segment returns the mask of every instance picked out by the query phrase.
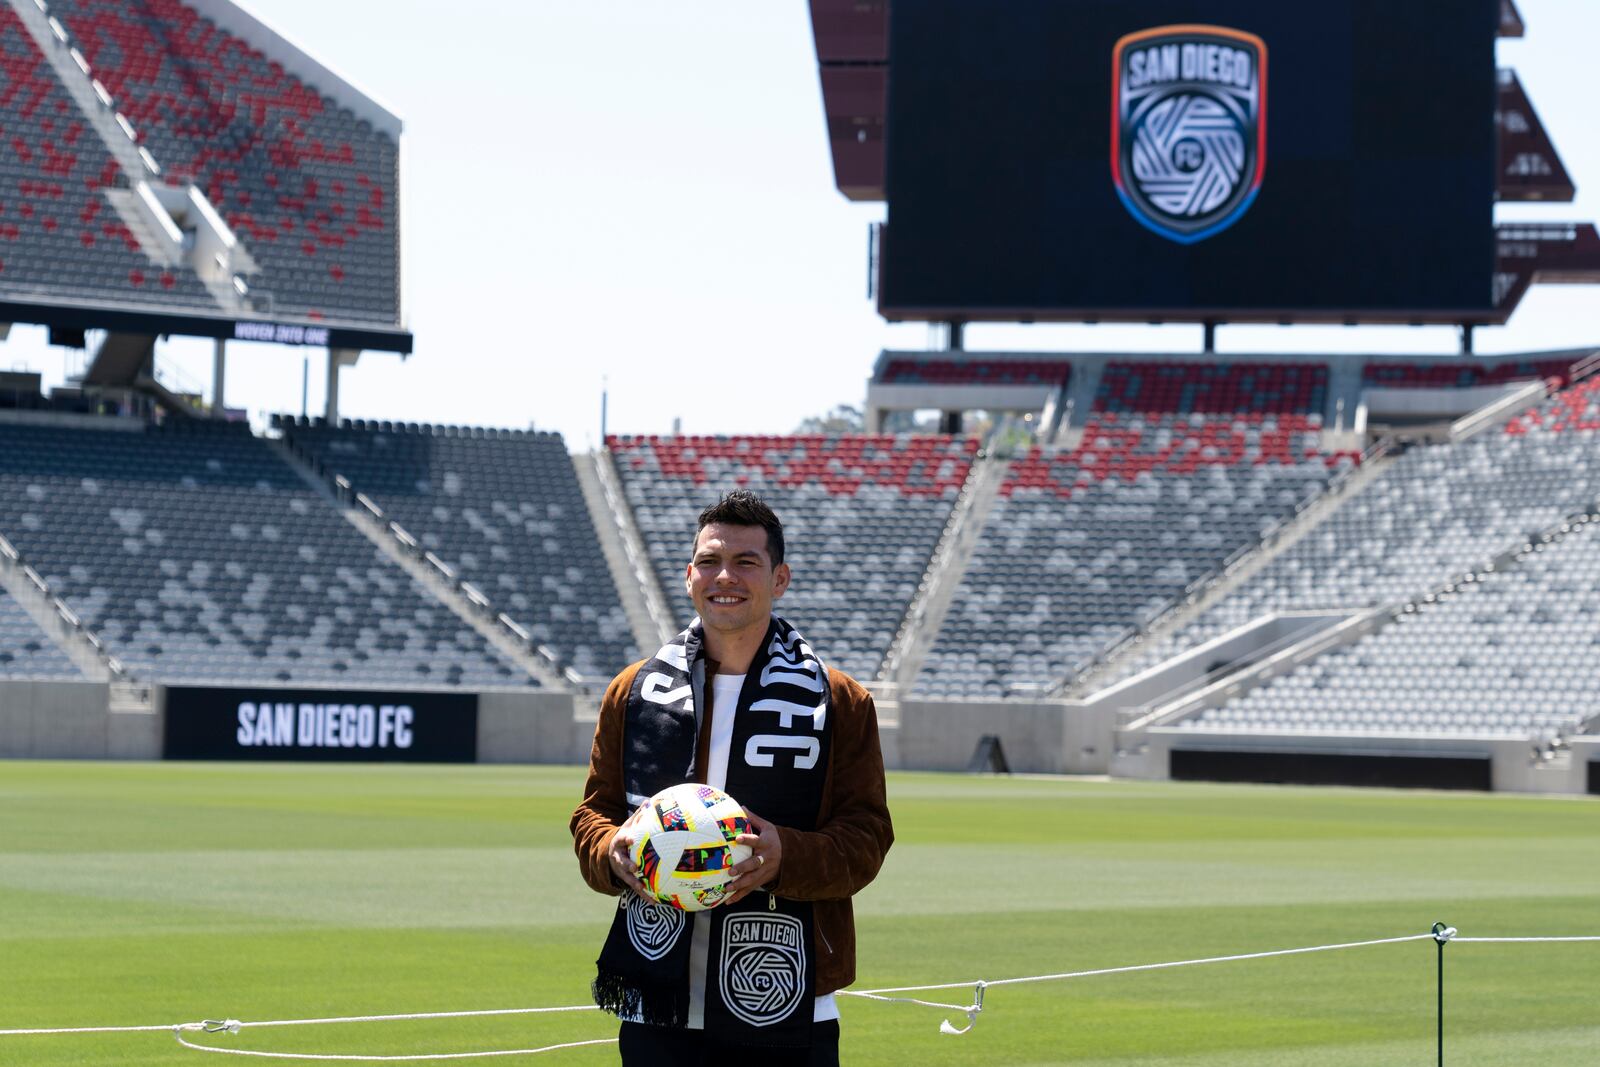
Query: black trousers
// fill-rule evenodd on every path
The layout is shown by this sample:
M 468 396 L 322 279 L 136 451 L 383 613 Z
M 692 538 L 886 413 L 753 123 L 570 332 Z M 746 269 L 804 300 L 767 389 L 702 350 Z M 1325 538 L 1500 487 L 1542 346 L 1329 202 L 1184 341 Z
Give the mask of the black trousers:
M 623 1067 L 739 1067 L 745 1063 L 763 1067 L 839 1067 L 839 1027 L 837 1019 L 814 1024 L 812 1046 L 808 1049 L 780 1049 L 764 1046 L 719 1044 L 710 1040 L 705 1030 L 682 1030 L 625 1021 L 620 1025 L 619 1046 Z

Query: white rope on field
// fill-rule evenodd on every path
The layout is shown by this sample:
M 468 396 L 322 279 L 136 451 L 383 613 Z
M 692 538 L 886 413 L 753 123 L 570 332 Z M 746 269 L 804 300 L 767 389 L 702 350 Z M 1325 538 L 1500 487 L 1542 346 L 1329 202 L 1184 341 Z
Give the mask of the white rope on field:
M 839 995 L 862 996 L 902 992 L 913 992 L 972 987 L 982 984 L 987 987 L 1134 972 L 1320 952 L 1434 939 L 1432 932 L 1417 935 L 1223 956 L 1033 976 L 903 987 L 891 987 L 858 992 L 846 990 Z
M 1035 976 L 906 987 L 892 987 L 859 992 L 841 991 L 839 995 L 857 996 L 877 1000 L 901 1001 L 961 1011 L 968 1017 L 967 1026 L 958 1028 L 947 1019 L 941 1022 L 940 1033 L 960 1036 L 971 1030 L 983 1008 L 984 992 L 988 987 L 1154 970 L 1340 950 L 1361 947 L 1438 939 L 1431 933 L 1353 942 L 1149 964 L 1096 969 Z M 934 1004 L 916 999 L 882 996 L 891 993 L 934 991 L 935 990 L 974 987 L 974 1002 L 963 1006 Z
M 186 1030 L 206 1029 L 203 1024 L 186 1024 L 172 1028 L 179 1045 L 199 1051 L 262 1058 L 352 1062 L 402 1062 L 447 1060 L 532 1055 L 558 1050 L 588 1046 L 617 1044 L 616 1037 L 554 1044 L 538 1048 L 452 1053 L 382 1055 L 324 1054 L 231 1049 L 197 1044 L 185 1039 L 182 1033 Z M 290 1025 L 278 1021 L 246 1025 Z M 440 1012 L 427 1017 L 439 1017 Z
M 372 1015 L 250 1022 L 226 1021 L 226 1025 L 253 1028 L 265 1027 L 415 1020 L 574 1012 L 600 1010 L 595 1004 L 534 1008 L 523 1008 Z
M 168 1031 L 175 1028 L 173 1024 L 161 1024 L 157 1025 L 131 1026 L 122 1027 L 112 1026 L 57 1028 L 16 1029 L 0 1030 L 0 1036 L 51 1035 L 104 1033 L 122 1033 Z
M 968 1026 L 958 1029 L 945 1019 L 939 1029 L 945 1034 L 962 1034 L 970 1031 L 983 1007 L 985 989 L 992 987 L 1298 955 L 1427 940 L 1445 943 L 1551 943 L 1600 942 L 1600 936 L 1459 937 L 1455 928 L 1438 924 L 1432 933 L 1173 961 L 1019 977 L 864 990 L 839 990 L 836 994 L 880 1002 L 906 1003 L 966 1013 Z M 196 1044 L 183 1035 L 196 1032 L 237 1034 L 246 1027 L 254 1028 L 557 1013 L 601 1010 L 594 1005 L 368 1015 L 246 1022 L 229 1019 L 176 1024 L 18 1029 L 0 1029 L 0 1036 L 51 1035 L 171 1031 L 180 1045 L 199 1051 L 263 1058 L 354 1062 L 394 1062 L 448 1060 L 530 1055 L 571 1048 L 615 1044 L 616 1038 L 591 1039 L 526 1049 L 403 1055 L 366 1055 L 277 1052 L 232 1049 Z M 975 991 L 972 1004 L 956 1005 L 890 994 L 924 992 L 971 987 Z
M 91 1027 L 0 1030 L 0 1037 L 8 1036 L 171 1031 L 179 1045 L 199 1051 L 263 1058 L 359 1062 L 392 1062 L 448 1060 L 530 1055 L 578 1047 L 616 1044 L 616 1037 L 561 1043 L 535 1048 L 454 1053 L 383 1055 L 323 1054 L 230 1049 L 193 1043 L 185 1038 L 185 1032 L 226 1033 L 237 1034 L 244 1028 L 255 1028 L 393 1021 L 599 1011 L 596 1005 L 389 1014 L 245 1022 L 232 1019 L 173 1024 L 120 1027 Z

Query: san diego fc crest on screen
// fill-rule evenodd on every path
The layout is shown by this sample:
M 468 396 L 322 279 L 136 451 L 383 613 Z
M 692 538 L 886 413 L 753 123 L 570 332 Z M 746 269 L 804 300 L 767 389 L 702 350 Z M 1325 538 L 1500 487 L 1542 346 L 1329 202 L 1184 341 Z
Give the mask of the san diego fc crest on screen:
M 1266 162 L 1266 46 L 1260 36 L 1221 26 L 1184 24 L 1156 27 L 1125 35 L 1115 45 L 1113 59 L 1111 165 L 1118 196 L 1136 220 L 1154 232 L 1182 244 L 1192 244 L 1222 232 L 1243 217 L 1260 190 Z

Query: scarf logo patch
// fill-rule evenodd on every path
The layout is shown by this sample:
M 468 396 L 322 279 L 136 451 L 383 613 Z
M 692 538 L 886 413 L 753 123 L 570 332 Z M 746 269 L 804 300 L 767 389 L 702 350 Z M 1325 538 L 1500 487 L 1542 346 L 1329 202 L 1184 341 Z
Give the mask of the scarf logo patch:
M 646 959 L 653 961 L 660 959 L 670 952 L 687 924 L 686 914 L 670 906 L 651 904 L 634 898 L 624 897 L 621 904 L 625 912 L 628 938 L 635 950 Z
M 804 924 L 792 916 L 768 912 L 728 915 L 723 928 L 721 974 L 723 998 L 729 1010 L 740 1019 L 754 1026 L 768 1026 L 788 1018 L 799 1006 L 805 992 Z

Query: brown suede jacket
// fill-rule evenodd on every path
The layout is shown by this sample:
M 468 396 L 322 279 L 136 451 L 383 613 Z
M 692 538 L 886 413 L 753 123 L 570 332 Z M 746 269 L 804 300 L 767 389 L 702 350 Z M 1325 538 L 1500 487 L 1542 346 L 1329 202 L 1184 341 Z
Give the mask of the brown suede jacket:
M 818 995 L 834 992 L 855 981 L 855 938 L 851 897 L 874 879 L 893 840 L 874 702 L 866 690 L 846 674 L 830 668 L 830 713 L 833 717 L 830 760 L 816 832 L 778 827 L 783 854 L 777 879 L 763 887 L 789 899 L 814 901 Z M 623 671 L 610 684 L 601 706 L 582 803 L 573 814 L 570 825 L 582 875 L 593 890 L 617 896 L 624 890 L 614 879 L 607 853 L 616 830 L 631 812 L 625 798 L 622 738 L 627 698 L 642 660 Z M 699 739 L 697 766 L 705 766 L 706 738 Z M 709 663 L 705 677 L 714 676 L 716 664 Z M 706 685 L 705 701 L 710 702 L 712 686 Z

